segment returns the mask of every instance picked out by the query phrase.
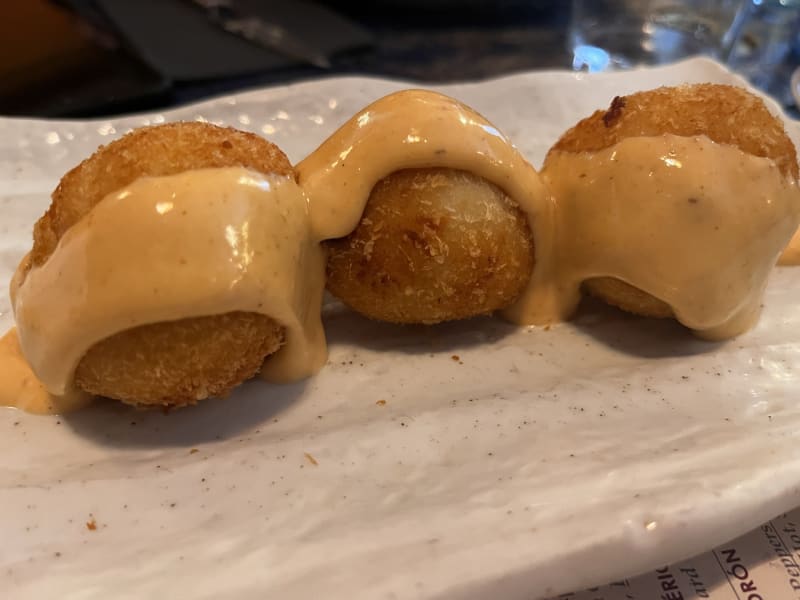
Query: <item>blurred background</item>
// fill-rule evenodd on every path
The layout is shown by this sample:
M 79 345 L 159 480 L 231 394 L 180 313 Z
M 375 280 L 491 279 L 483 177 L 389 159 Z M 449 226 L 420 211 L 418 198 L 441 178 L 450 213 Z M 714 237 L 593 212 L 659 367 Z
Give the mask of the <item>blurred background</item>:
M 799 115 L 792 92 L 792 75 L 800 63 L 800 0 L 370 0 L 48 0 L 5 0 L 0 23 L 0 115 L 83 118 L 169 107 L 258 86 L 282 84 L 312 78 L 359 74 L 434 83 L 485 79 L 532 69 L 616 70 L 674 61 L 703 54 L 728 65 L 781 102 L 793 115 Z

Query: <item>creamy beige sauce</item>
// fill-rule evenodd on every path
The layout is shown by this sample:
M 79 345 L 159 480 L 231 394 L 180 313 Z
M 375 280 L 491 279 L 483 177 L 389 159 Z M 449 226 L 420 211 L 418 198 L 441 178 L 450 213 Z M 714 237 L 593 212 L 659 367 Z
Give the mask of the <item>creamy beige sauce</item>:
M 783 266 L 795 266 L 800 265 L 800 229 L 795 231 L 795 232 L 789 243 L 781 254 L 777 264 Z
M 773 161 L 746 154 L 731 146 L 716 144 L 705 137 L 687 138 L 669 136 L 629 138 L 605 150 L 592 153 L 556 153 L 550 157 L 543 174 L 558 203 L 557 289 L 563 293 L 561 303 L 576 306 L 581 282 L 591 277 L 608 276 L 618 278 L 668 303 L 681 323 L 708 338 L 730 338 L 748 329 L 758 317 L 763 290 L 772 267 L 800 221 L 800 200 L 795 183 L 784 178 Z
M 400 169 L 438 166 L 470 171 L 498 185 L 526 211 L 535 241 L 536 265 L 527 289 L 504 316 L 520 324 L 544 324 L 569 318 L 580 300 L 580 284 L 591 276 L 617 277 L 669 303 L 682 323 L 708 337 L 727 338 L 746 330 L 756 320 L 768 272 L 800 221 L 800 207 L 795 183 L 785 180 L 772 162 L 699 137 L 631 138 L 601 152 L 551 155 L 542 178 L 496 128 L 470 108 L 440 94 L 411 90 L 384 97 L 357 114 L 296 167 L 297 179 L 262 175 L 240 168 L 198 170 L 166 177 L 142 178 L 107 197 L 65 234 L 47 263 L 29 270 L 24 259 L 10 287 L 21 347 L 41 385 L 6 343 L 0 358 L 6 404 L 21 405 L 23 384 L 40 393 L 69 394 L 74 369 L 86 350 L 104 338 L 138 325 L 240 310 L 267 314 L 287 328 L 286 345 L 267 360 L 261 374 L 273 381 L 291 381 L 314 373 L 325 363 L 326 351 L 320 316 L 325 264 L 320 241 L 349 235 L 358 225 L 371 190 L 380 179 Z
M 262 373 L 268 380 L 285 381 L 304 377 L 319 369 L 326 358 L 320 311 L 324 279 L 324 255 L 318 244 L 311 242 L 307 201 L 291 177 L 263 176 L 242 168 L 195 170 L 166 177 L 144 177 L 105 198 L 63 236 L 54 254 L 42 265 L 31 269 L 20 286 L 12 292 L 21 346 L 36 375 L 54 395 L 68 392 L 77 363 L 92 345 L 120 331 L 145 324 L 244 310 L 267 315 L 286 327 L 286 345 L 265 363 Z
M 92 396 L 79 391 L 71 391 L 65 395 L 55 396 L 49 393 L 45 387 L 36 377 L 21 351 L 16 329 L 14 327 L 0 339 L 0 387 L 0 406 L 14 407 L 35 414 L 61 414 L 82 408 L 91 402 Z

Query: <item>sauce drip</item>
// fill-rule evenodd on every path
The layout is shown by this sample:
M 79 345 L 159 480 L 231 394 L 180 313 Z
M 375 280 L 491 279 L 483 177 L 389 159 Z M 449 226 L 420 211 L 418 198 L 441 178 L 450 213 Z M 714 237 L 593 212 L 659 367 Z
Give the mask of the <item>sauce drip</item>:
M 91 403 L 92 397 L 82 392 L 74 390 L 64 395 L 56 396 L 49 393 L 45 387 L 36 377 L 21 351 L 16 328 L 11 328 L 0 340 L 0 381 L 4 382 L 0 388 L 0 406 L 15 407 L 30 413 L 39 414 L 61 414 L 79 409 Z
M 777 264 L 783 266 L 795 266 L 800 265 L 800 229 L 797 229 L 792 238 L 780 257 Z

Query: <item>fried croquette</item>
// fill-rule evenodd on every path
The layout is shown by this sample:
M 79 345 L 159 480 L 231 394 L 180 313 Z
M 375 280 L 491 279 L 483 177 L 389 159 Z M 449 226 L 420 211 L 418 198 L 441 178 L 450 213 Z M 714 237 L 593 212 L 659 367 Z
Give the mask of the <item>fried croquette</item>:
M 84 391 L 138 405 L 186 405 L 211 396 L 222 396 L 257 372 L 266 356 L 276 351 L 283 341 L 284 329 L 268 316 L 252 313 L 233 312 L 226 314 L 145 325 L 116 334 L 96 344 L 82 358 L 76 370 L 75 384 Z M 209 124 L 193 122 L 170 124 L 139 129 L 104 147 L 65 175 L 52 195 L 52 205 L 34 227 L 33 264 L 42 264 L 54 251 L 61 236 L 107 195 L 144 176 L 166 176 L 194 169 L 241 166 L 266 174 L 293 175 L 293 169 L 286 156 L 273 144 L 255 135 Z
M 781 121 L 769 112 L 761 99 L 741 88 L 716 84 L 695 84 L 676 87 L 665 87 L 614 98 L 608 110 L 599 110 L 564 133 L 548 153 L 542 170 L 547 170 L 549 158 L 556 152 L 582 153 L 603 150 L 629 137 L 648 137 L 669 134 L 688 137 L 702 135 L 717 143 L 733 146 L 750 155 L 767 158 L 773 161 L 785 177 L 797 178 L 798 168 L 794 145 L 788 137 Z M 586 281 L 584 287 L 591 294 L 626 311 L 644 316 L 660 318 L 673 317 L 673 311 L 666 303 L 622 281 L 608 277 L 598 277 Z
M 501 189 L 484 179 L 467 172 L 441 168 L 399 170 L 382 180 L 373 188 L 359 226 L 346 238 L 328 241 L 327 285 L 330 292 L 356 311 L 373 319 L 398 323 L 434 323 L 485 314 L 509 306 L 526 286 L 534 267 L 534 244 L 526 215 Z

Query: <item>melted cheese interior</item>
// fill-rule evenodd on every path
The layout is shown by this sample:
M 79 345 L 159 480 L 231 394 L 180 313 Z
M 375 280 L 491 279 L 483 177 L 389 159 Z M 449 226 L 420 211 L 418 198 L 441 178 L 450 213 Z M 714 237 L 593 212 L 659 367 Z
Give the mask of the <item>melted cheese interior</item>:
M 21 348 L 40 382 L 38 395 L 69 393 L 75 367 L 90 346 L 118 332 L 138 325 L 234 311 L 248 311 L 268 315 L 286 327 L 286 345 L 266 361 L 261 374 L 273 381 L 291 381 L 315 373 L 326 361 L 326 346 L 320 319 L 325 263 L 320 241 L 348 235 L 358 224 L 372 188 L 381 178 L 403 168 L 438 166 L 470 171 L 498 185 L 526 211 L 535 241 L 536 267 L 526 290 L 504 316 L 520 324 L 544 324 L 568 318 L 579 302 L 581 282 L 590 277 L 615 276 L 669 303 L 682 323 L 710 338 L 732 337 L 754 323 L 768 272 L 800 221 L 797 186 L 783 177 L 772 162 L 699 137 L 631 138 L 598 153 L 553 153 L 541 177 L 500 132 L 476 112 L 450 98 L 429 92 L 408 90 L 380 99 L 350 120 L 296 167 L 297 179 L 261 175 L 241 168 L 205 169 L 164 177 L 145 177 L 108 196 L 65 234 L 48 262 L 31 269 L 24 260 L 11 286 Z M 0 354 L 0 372 L 6 373 L 2 401 L 22 407 L 19 381 L 31 379 L 9 341 Z

